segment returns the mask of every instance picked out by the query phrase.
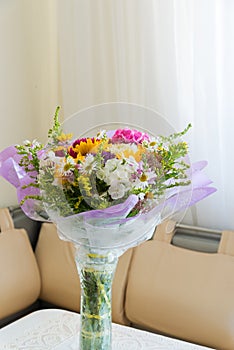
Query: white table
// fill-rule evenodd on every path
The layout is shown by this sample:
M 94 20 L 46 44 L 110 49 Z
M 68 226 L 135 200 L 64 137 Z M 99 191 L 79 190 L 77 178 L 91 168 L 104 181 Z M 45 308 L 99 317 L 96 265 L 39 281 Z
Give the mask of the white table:
M 36 311 L 5 327 L 0 330 L 0 349 L 3 350 L 79 350 L 79 335 L 80 315 L 76 313 L 60 310 L 49 309 L 45 310 Z M 169 338 L 155 334 L 120 325 L 113 324 L 113 335 L 112 350 L 200 350 L 204 350 L 209 348 Z

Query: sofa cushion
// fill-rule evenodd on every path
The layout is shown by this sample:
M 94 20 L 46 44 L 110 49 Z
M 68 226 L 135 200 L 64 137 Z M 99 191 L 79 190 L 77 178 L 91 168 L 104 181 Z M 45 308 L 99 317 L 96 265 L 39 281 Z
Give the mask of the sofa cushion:
M 130 323 L 125 314 L 125 304 L 126 292 L 128 277 L 129 267 L 131 262 L 132 256 L 132 249 L 127 250 L 119 259 L 116 270 L 113 283 L 112 294 L 112 316 L 113 322 L 125 325 L 129 325 Z
M 44 301 L 51 303 L 60 307 L 79 312 L 80 310 L 80 283 L 74 257 L 75 251 L 73 244 L 62 240 L 58 237 L 56 227 L 54 224 L 44 223 L 42 226 L 38 242 L 35 253 L 40 271 L 42 284 L 40 298 Z M 112 318 L 114 322 L 122 324 L 129 324 L 125 316 L 124 306 L 125 300 L 125 294 L 128 275 L 128 270 L 132 255 L 132 251 L 131 249 L 124 254 L 119 259 L 113 282 L 112 297 Z
M 172 336 L 218 349 L 234 350 L 234 305 L 233 301 L 234 289 L 233 277 L 234 271 L 234 232 L 223 232 L 218 254 L 204 253 L 176 247 L 170 244 L 173 235 L 167 231 L 168 226 L 165 222 L 159 229 L 159 236 L 154 240 L 144 243 L 135 249 L 129 274 L 129 281 L 126 296 L 126 314 L 129 320 L 135 325 Z
M 67 309 L 79 312 L 80 308 L 80 284 L 74 259 L 74 247 L 71 243 L 60 240 L 57 234 L 57 230 L 55 225 L 50 223 L 43 223 L 41 229 L 35 253 L 41 276 L 41 286 L 40 299 L 58 306 Z
M 0 294 L 0 319 L 5 318 L 26 308 L 35 302 L 38 298 L 40 291 L 40 276 L 36 260 L 27 234 L 24 229 L 17 229 L 13 228 L 13 223 L 8 210 L 5 208 L 0 210 L 0 225 L 1 229 L 0 236 L 0 279 L 1 283 Z

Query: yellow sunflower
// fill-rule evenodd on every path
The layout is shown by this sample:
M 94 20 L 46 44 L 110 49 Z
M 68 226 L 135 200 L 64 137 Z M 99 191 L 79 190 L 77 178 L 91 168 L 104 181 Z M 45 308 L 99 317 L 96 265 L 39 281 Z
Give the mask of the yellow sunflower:
M 69 153 L 76 161 L 81 160 L 81 161 L 85 159 L 86 154 L 91 153 L 96 153 L 97 149 L 101 142 L 103 142 L 104 141 L 94 138 L 81 138 L 83 139 L 76 140 L 73 144 L 68 150 Z

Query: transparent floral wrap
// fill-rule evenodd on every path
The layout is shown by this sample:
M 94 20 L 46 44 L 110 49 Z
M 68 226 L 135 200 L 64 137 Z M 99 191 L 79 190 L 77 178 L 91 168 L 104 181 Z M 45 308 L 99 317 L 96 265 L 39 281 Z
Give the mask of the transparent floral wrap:
M 25 141 L 23 145 L 10 146 L 0 153 L 0 175 L 16 187 L 18 200 L 26 215 L 36 220 L 49 221 L 56 223 L 60 238 L 73 242 L 76 248 L 76 261 L 82 288 L 80 350 L 111 350 L 111 286 L 118 257 L 131 247 L 151 238 L 156 226 L 162 221 L 186 209 L 217 190 L 210 186 L 211 182 L 203 172 L 206 161 L 189 164 L 187 144 L 180 139 L 189 130 L 190 124 L 184 131 L 165 137 L 161 136 L 157 138 L 142 131 L 128 128 L 113 130 L 101 130 L 96 136 L 86 137 L 71 140 L 71 134 L 64 134 L 58 119 L 58 109 L 55 114 L 53 128 L 48 131 L 48 142 L 45 146 L 35 141 Z

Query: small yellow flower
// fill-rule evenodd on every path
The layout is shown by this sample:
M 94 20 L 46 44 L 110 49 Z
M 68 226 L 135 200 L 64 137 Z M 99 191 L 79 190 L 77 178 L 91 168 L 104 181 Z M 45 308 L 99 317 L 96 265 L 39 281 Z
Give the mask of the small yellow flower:
M 140 162 L 142 158 L 142 156 L 145 152 L 145 149 L 140 145 L 138 145 L 138 149 L 135 153 L 134 151 L 130 149 L 129 150 L 125 150 L 124 149 L 123 154 L 125 158 L 130 158 L 132 156 L 137 161 L 135 162 Z M 117 156 L 120 160 L 122 158 L 121 155 L 117 155 Z
M 79 198 L 78 196 L 78 201 L 76 202 L 74 206 L 76 210 L 77 209 L 78 209 L 82 200 L 82 199 L 81 195 Z
M 64 142 L 70 140 L 72 137 L 72 133 L 67 134 L 63 133 L 62 133 L 58 136 L 57 137 L 58 141 Z

